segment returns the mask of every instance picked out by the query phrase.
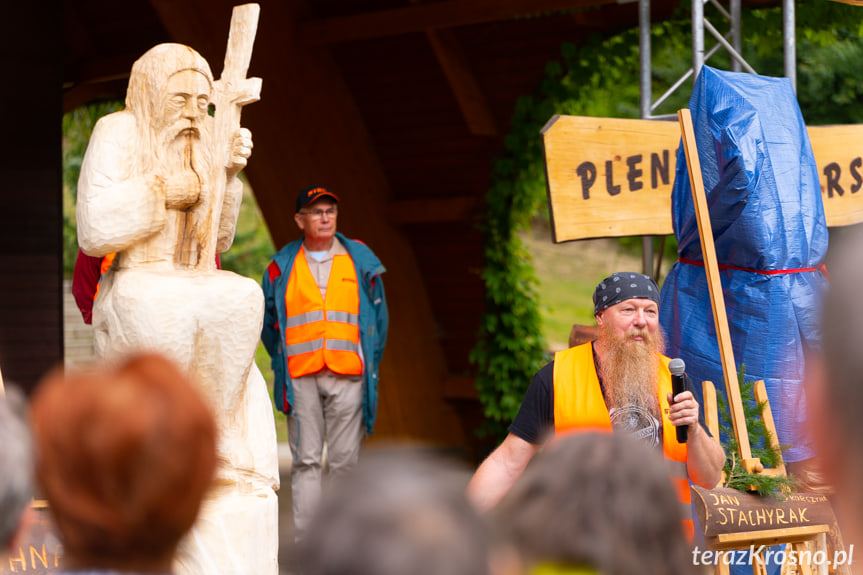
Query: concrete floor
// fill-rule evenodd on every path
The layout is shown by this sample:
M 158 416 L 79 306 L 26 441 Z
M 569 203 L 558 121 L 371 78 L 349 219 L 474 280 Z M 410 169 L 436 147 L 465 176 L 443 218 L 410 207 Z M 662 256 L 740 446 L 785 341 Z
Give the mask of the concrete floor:
M 279 516 L 279 549 L 278 558 L 280 575 L 290 575 L 291 558 L 293 538 L 293 525 L 290 480 L 291 458 L 290 447 L 285 443 L 279 443 L 279 450 L 280 488 L 278 492 Z

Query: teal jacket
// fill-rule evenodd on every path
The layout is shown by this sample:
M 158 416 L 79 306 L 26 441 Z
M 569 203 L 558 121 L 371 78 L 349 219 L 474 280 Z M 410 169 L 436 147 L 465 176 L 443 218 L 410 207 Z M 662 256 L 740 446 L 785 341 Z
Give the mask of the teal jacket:
M 359 309 L 360 341 L 363 354 L 363 421 L 367 433 L 372 434 L 377 411 L 378 371 L 386 341 L 388 326 L 388 314 L 383 283 L 381 276 L 386 270 L 373 252 L 364 244 L 336 233 L 337 237 L 345 247 L 353 262 L 359 283 L 360 304 Z M 286 309 L 285 294 L 290 273 L 302 243 L 302 239 L 290 243 L 277 252 L 262 278 L 262 287 L 265 298 L 265 312 L 261 338 L 271 358 L 271 364 L 274 374 L 274 399 L 276 407 L 285 414 L 290 413 L 294 398 L 292 383 L 287 366 L 287 358 L 284 353 L 285 341 Z

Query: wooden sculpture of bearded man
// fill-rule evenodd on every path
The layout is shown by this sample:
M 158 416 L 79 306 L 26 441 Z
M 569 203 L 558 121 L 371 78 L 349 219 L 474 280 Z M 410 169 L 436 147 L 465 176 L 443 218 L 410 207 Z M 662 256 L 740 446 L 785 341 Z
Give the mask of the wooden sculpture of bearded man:
M 139 350 L 154 350 L 170 356 L 199 383 L 215 411 L 219 432 L 217 481 L 204 504 L 195 528 L 181 546 L 176 571 L 182 574 L 276 574 L 278 469 L 274 423 L 265 383 L 253 360 L 264 316 L 262 291 L 255 281 L 216 268 L 215 255 L 231 247 L 242 195 L 242 183 L 236 178 L 251 153 L 251 132 L 238 126 L 223 142 L 216 141 L 213 116 L 208 115 L 215 83 L 207 62 L 193 49 L 179 44 L 161 44 L 146 52 L 132 67 L 124 110 L 105 116 L 96 124 L 83 163 L 78 188 L 77 218 L 79 243 L 84 252 L 94 257 L 116 252 L 114 263 L 102 280 L 93 311 L 96 356 L 112 362 Z

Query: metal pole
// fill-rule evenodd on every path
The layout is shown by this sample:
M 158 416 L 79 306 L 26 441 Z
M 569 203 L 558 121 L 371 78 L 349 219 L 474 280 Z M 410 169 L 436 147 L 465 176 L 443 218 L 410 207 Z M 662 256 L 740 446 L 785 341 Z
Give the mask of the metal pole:
M 719 32 L 708 20 L 704 20 L 704 28 L 706 28 L 722 47 L 724 47 L 731 56 L 733 62 L 737 62 L 744 67 L 746 71 L 752 74 L 757 74 L 757 72 L 744 60 L 742 56 Z
M 731 0 L 730 3 L 732 40 L 731 43 L 738 54 L 742 54 L 742 19 L 741 0 Z M 736 59 L 732 57 L 732 71 L 737 72 L 741 72 L 741 63 Z
M 640 97 L 640 115 L 642 119 L 650 118 L 652 94 L 651 72 L 652 58 L 650 29 L 651 25 L 650 12 L 650 0 L 639 0 L 639 52 L 640 68 L 639 75 Z M 651 275 L 653 266 L 653 242 L 651 236 L 642 236 L 642 274 Z
M 692 47 L 693 69 L 693 79 L 696 81 L 704 63 L 704 11 L 703 0 L 692 0 Z
M 783 0 L 783 36 L 784 58 L 785 76 L 790 79 L 793 89 L 796 94 L 796 51 L 795 28 L 795 7 L 794 0 Z
M 652 57 L 650 27 L 650 0 L 639 0 L 639 54 L 640 68 L 639 75 L 640 97 L 640 117 L 643 119 L 648 119 L 651 112 L 652 89 L 651 76 Z

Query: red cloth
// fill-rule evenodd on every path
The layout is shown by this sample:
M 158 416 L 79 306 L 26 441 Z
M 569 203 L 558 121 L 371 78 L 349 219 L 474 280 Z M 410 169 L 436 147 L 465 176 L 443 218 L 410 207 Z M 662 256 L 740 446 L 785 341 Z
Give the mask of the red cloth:
M 92 324 L 92 312 L 96 290 L 100 277 L 101 258 L 86 255 L 79 248 L 73 273 L 72 293 L 85 323 Z

